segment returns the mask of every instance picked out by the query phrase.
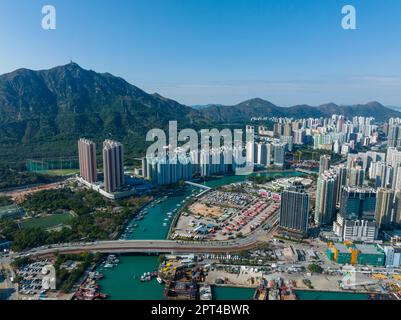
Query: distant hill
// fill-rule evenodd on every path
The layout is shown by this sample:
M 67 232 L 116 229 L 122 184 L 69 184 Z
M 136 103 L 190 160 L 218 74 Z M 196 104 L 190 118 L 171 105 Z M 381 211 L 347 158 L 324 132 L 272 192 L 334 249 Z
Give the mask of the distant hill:
M 372 102 L 365 104 L 344 106 L 332 103 L 321 105 L 316 107 L 307 105 L 298 105 L 286 108 L 277 106 L 268 101 L 259 98 L 255 98 L 233 106 L 212 105 L 201 110 L 205 117 L 212 119 L 216 119 L 223 122 L 232 121 L 248 121 L 252 117 L 268 117 L 277 116 L 298 118 L 309 117 L 329 117 L 334 114 L 343 115 L 347 117 L 362 116 L 370 116 L 375 117 L 377 121 L 384 121 L 391 117 L 401 116 L 401 112 L 388 108 L 377 102 Z
M 167 128 L 168 120 L 177 120 L 180 128 L 191 127 L 196 129 L 209 127 L 223 123 L 245 124 L 253 117 L 286 116 L 297 117 L 317 117 L 330 116 L 335 113 L 350 117 L 358 115 L 375 117 L 379 121 L 394 116 L 401 116 L 401 112 L 385 107 L 376 101 L 364 105 L 340 106 L 332 103 L 316 107 L 301 105 L 285 108 L 277 106 L 272 103 L 259 98 L 248 100 L 233 106 L 213 105 L 189 107 L 155 93 L 149 94 L 120 78 L 107 73 L 99 73 L 83 69 L 76 62 L 46 70 L 36 71 L 21 69 L 0 76 L 0 163 L 14 166 L 16 161 L 20 164 L 27 158 L 57 157 L 76 156 L 76 140 L 80 137 L 87 137 L 99 142 L 106 138 L 113 138 L 123 141 L 127 155 L 132 158 L 144 152 L 146 148 L 145 135 L 150 128 Z
M 212 106 L 221 106 L 223 105 L 208 104 L 206 105 L 195 105 L 189 106 L 192 108 L 196 110 L 200 110 L 205 109 Z
M 396 111 L 401 111 L 401 107 L 399 106 L 387 106 L 388 108 Z

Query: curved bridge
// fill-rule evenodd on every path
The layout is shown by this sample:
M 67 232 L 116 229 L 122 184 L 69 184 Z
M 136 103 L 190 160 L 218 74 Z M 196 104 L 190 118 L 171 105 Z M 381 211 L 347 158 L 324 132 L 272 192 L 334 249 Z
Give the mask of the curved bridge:
M 169 253 L 173 254 L 180 253 L 233 253 L 254 248 L 265 241 L 272 235 L 278 222 L 276 221 L 273 227 L 267 231 L 260 228 L 256 230 L 251 234 L 244 238 L 239 238 L 234 240 L 222 241 L 192 241 L 170 240 L 126 240 L 102 241 L 83 243 L 76 243 L 62 244 L 36 248 L 25 252 L 13 255 L 16 257 L 27 256 L 39 257 L 48 256 L 58 252 L 66 254 L 71 253 L 91 252 L 98 253 Z
M 197 253 L 231 253 L 253 248 L 260 243 L 258 239 L 243 239 L 249 241 L 242 241 L 212 242 L 192 242 L 165 240 L 129 240 L 103 241 L 92 243 L 70 244 L 54 245 L 50 247 L 43 248 L 36 248 L 18 255 L 19 256 L 46 256 L 51 255 L 57 252 L 66 254 L 71 253 L 91 252 L 110 253 Z

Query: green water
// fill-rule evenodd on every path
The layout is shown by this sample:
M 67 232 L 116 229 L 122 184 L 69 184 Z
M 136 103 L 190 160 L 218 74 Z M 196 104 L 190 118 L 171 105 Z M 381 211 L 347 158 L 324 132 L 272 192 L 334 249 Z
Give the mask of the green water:
M 124 239 L 166 239 L 171 222 L 174 215 L 181 207 L 182 203 L 187 197 L 191 195 L 192 189 L 199 193 L 200 189 L 188 186 L 183 190 L 173 194 L 158 204 L 154 202 L 153 205 L 147 205 L 145 209 L 149 212 L 144 216 L 143 220 L 137 221 L 133 221 L 129 224 L 135 224 L 139 225 Z M 166 214 L 169 212 L 175 213 L 170 217 Z
M 133 256 L 121 256 L 119 265 L 112 269 L 99 269 L 106 277 L 99 282 L 102 292 L 109 295 L 109 299 L 124 300 L 159 300 L 163 298 L 163 287 L 155 280 L 148 282 L 141 283 L 139 279 L 143 273 L 156 270 L 158 266 L 158 256 Z M 181 207 L 186 198 L 191 195 L 193 190 L 197 193 L 202 191 L 195 187 L 189 186 L 179 193 L 175 193 L 160 203 L 146 206 L 148 213 L 143 220 L 130 222 L 139 225 L 125 239 L 165 239 L 167 235 L 172 218 L 168 219 L 167 213 L 172 212 L 176 213 Z M 219 287 L 215 290 L 217 299 L 224 300 L 229 300 L 242 299 L 251 300 L 254 291 L 250 289 Z M 212 188 L 236 182 L 244 181 L 247 176 L 237 176 L 233 175 L 205 182 L 204 184 Z M 298 176 L 302 173 L 294 172 L 284 172 L 282 173 L 254 173 L 254 175 L 273 176 L 283 175 L 284 176 Z M 138 278 L 134 280 L 134 275 Z
M 296 290 L 296 295 L 298 300 L 369 300 L 369 295 L 361 293 L 339 292 L 335 292 L 313 291 L 308 291 Z
M 231 175 L 218 179 L 212 180 L 205 182 L 205 185 L 214 188 L 224 185 L 239 182 L 246 180 L 247 176 L 241 175 Z M 290 171 L 292 172 L 287 172 L 283 171 L 285 172 L 257 172 L 250 175 L 253 176 L 275 177 L 283 176 L 285 177 L 292 176 L 299 176 L 303 175 L 302 173 L 298 172 Z
M 120 263 L 112 269 L 98 268 L 98 270 L 104 274 L 105 278 L 99 281 L 101 292 L 106 293 L 109 295 L 108 299 L 113 300 L 160 300 L 163 296 L 163 286 L 161 285 L 155 280 L 148 282 L 140 282 L 140 276 L 146 272 L 152 272 L 158 268 L 158 260 L 157 256 L 119 256 Z

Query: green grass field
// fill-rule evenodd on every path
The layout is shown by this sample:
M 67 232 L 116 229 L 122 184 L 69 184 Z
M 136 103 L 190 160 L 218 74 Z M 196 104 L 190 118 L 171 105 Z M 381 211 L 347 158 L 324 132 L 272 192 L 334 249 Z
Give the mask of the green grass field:
M 66 223 L 72 217 L 70 213 L 64 213 L 60 214 L 54 215 L 38 218 L 30 219 L 22 222 L 21 224 L 23 228 L 41 228 L 46 229 L 54 227 L 58 225 Z
M 63 169 L 61 170 L 51 170 L 45 171 L 45 173 L 51 176 L 63 176 L 75 174 L 79 173 L 79 169 Z

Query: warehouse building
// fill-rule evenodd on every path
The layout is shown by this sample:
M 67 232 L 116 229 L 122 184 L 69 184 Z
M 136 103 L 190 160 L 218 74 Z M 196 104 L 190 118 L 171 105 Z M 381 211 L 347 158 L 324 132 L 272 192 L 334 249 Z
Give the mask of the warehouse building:
M 331 261 L 335 261 L 340 264 L 362 265 L 379 266 L 383 266 L 385 263 L 385 252 L 379 246 L 375 245 L 365 245 L 348 243 L 344 242 L 345 243 L 330 243 L 326 251 L 327 256 Z

